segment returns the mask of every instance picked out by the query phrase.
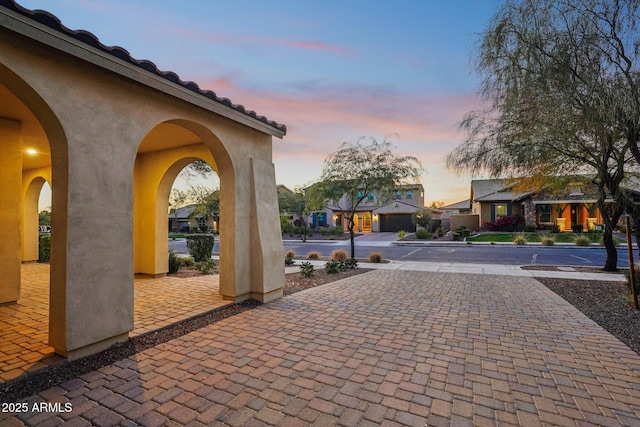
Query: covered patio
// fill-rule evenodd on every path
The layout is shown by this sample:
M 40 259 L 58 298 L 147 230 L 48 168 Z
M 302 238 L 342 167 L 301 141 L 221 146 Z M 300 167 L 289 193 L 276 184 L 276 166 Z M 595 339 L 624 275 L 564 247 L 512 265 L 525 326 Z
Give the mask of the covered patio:
M 22 292 L 21 297 L 16 304 L 0 306 L 0 328 L 3 332 L 0 336 L 0 387 L 23 376 L 64 360 L 64 358 L 55 354 L 53 348 L 47 344 L 49 323 L 49 264 L 28 263 L 22 265 Z M 222 298 L 218 291 L 219 285 L 218 274 L 186 278 L 166 276 L 157 278 L 136 277 L 134 281 L 134 327 L 128 336 L 133 337 L 151 332 L 161 328 L 222 307 L 234 303 Z

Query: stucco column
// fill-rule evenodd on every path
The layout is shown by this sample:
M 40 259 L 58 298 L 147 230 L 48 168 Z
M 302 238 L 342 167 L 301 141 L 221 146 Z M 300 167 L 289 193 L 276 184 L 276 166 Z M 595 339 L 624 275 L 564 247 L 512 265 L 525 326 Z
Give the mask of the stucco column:
M 252 157 L 251 162 L 251 228 L 251 282 L 252 286 L 251 293 L 254 299 L 265 302 L 282 297 L 284 282 L 284 250 L 280 228 L 274 168 L 272 163 Z
M 78 112 L 68 124 L 68 177 L 66 189 L 59 180 L 56 184 L 56 194 L 66 193 L 66 213 L 64 230 L 53 228 L 54 238 L 52 264 L 63 258 L 65 265 L 52 272 L 49 344 L 53 346 L 58 354 L 74 359 L 100 351 L 128 338 L 128 332 L 133 329 L 133 247 L 132 243 L 133 161 L 129 158 L 136 153 L 117 149 L 119 141 L 127 141 L 126 127 L 112 126 L 117 120 L 94 121 L 94 127 L 85 124 L 92 121 Z M 93 118 L 95 113 L 87 112 Z
M 22 163 L 21 122 L 0 117 L 0 184 L 1 188 L 0 195 L 0 233 L 3 237 L 0 247 L 0 304 L 14 302 L 19 298 L 21 279 L 21 251 L 22 179 Z

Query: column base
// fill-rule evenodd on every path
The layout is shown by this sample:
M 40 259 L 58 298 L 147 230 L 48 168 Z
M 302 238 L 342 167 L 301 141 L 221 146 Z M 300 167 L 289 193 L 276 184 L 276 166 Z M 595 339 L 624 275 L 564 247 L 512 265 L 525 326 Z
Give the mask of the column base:
M 283 297 L 283 288 L 279 288 L 272 291 L 265 293 L 258 293 L 252 292 L 237 296 L 222 295 L 223 300 L 229 301 L 233 301 L 235 303 L 240 303 L 249 299 L 253 299 L 258 301 L 262 303 L 266 303 L 273 300 L 278 299 Z
M 129 338 L 129 333 L 127 332 L 80 348 L 67 351 L 55 348 L 55 353 L 66 358 L 71 361 L 75 360 L 94 354 L 98 353 L 109 348 L 118 343 L 126 342 Z

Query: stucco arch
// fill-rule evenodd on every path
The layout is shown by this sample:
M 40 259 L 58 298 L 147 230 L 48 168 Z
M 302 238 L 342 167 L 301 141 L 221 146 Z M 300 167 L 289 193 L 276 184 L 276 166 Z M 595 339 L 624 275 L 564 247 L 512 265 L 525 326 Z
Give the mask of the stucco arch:
M 221 170 L 211 152 L 201 139 L 208 139 L 210 145 L 215 146 L 221 157 L 224 171 L 231 166 L 226 152 L 217 138 L 209 131 L 204 130 L 187 120 L 173 120 L 157 124 L 141 141 L 134 166 L 134 273 L 156 276 L 166 274 L 168 269 L 167 263 L 168 245 L 168 201 L 171 188 L 176 177 L 184 167 L 196 160 L 204 160 L 217 171 Z M 198 129 L 198 136 L 185 126 Z M 227 186 L 226 180 L 221 179 L 221 186 Z M 224 176 L 234 176 L 232 171 Z
M 50 168 L 45 168 L 41 169 L 33 170 L 23 172 L 23 194 L 22 198 L 23 202 L 22 235 L 22 262 L 28 262 L 37 261 L 39 257 L 39 216 L 38 205 L 41 192 L 45 182 L 51 183 L 51 177 Z
M 39 193 L 45 180 L 53 187 L 54 178 L 61 188 L 66 184 L 67 140 L 59 119 L 45 100 L 29 83 L 8 66 L 0 61 L 0 97 L 3 101 L 0 105 L 0 136 L 2 154 L 0 158 L 0 182 L 3 188 L 0 197 L 0 245 L 0 264 L 3 274 L 0 278 L 0 303 L 17 301 L 20 291 L 20 262 L 36 260 L 38 239 L 37 232 L 38 216 L 37 207 Z M 58 231 L 52 238 L 52 252 L 58 252 L 58 257 L 51 260 L 51 287 L 60 286 L 65 279 L 59 274 L 53 279 L 55 271 L 64 274 L 64 251 L 53 250 L 65 246 L 65 229 L 63 221 L 53 225 Z M 52 197 L 52 210 L 59 211 L 59 218 L 65 213 L 65 191 L 58 197 Z M 35 162 L 23 152 L 28 147 L 35 147 L 39 157 Z

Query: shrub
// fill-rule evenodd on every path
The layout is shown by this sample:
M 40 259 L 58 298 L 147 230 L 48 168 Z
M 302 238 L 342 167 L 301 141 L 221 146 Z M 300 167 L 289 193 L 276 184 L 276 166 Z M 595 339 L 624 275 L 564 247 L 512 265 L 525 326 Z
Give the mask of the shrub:
M 288 250 L 285 255 L 286 258 L 294 258 L 295 256 L 295 252 L 292 250 Z
M 555 238 L 551 236 L 542 236 L 540 240 L 542 246 L 553 246 L 555 243 Z
M 530 224 L 529 225 L 525 225 L 524 230 L 526 232 L 535 232 L 537 228 L 536 225 Z
M 300 268 L 300 272 L 302 276 L 308 278 L 313 276 L 314 274 L 314 267 L 311 263 L 307 262 L 302 262 Z
M 482 226 L 485 229 L 491 231 L 523 231 L 525 226 L 525 221 L 523 217 L 518 215 L 507 215 L 499 218 L 494 222 L 487 221 L 483 221 Z
M 340 235 L 344 234 L 344 230 L 342 226 L 334 226 L 336 227 L 332 227 L 330 231 L 330 234 L 335 235 Z
M 172 250 L 169 250 L 168 257 L 168 274 L 176 274 L 179 270 L 182 264 L 181 260 L 178 256 L 176 252 Z
M 522 246 L 527 244 L 527 240 L 524 234 L 523 233 L 520 233 L 516 234 L 513 240 L 513 243 L 516 245 Z
M 190 257 L 185 257 L 181 258 L 181 266 L 186 267 L 194 267 L 195 263 L 195 261 L 193 257 L 189 256 Z
M 307 254 L 307 259 L 312 260 L 317 260 L 320 258 L 320 254 L 319 253 L 315 251 L 312 251 Z
M 205 261 L 211 258 L 215 241 L 213 234 L 192 234 L 186 236 L 187 247 L 191 256 L 193 257 L 195 262 L 200 262 Z
M 588 236 L 582 235 L 577 235 L 574 239 L 574 244 L 577 246 L 590 246 L 591 242 L 591 241 Z
M 406 238 L 407 232 L 403 230 L 402 230 L 400 230 L 397 235 L 400 240 L 404 240 L 405 236 Z
M 51 235 L 49 234 L 39 236 L 39 255 L 38 262 L 45 263 L 50 261 L 50 249 Z
M 195 262 L 194 268 L 198 271 L 202 273 L 207 274 L 215 267 L 215 262 L 211 259 L 207 259 L 209 260 L 199 262 Z
M 344 271 L 348 269 L 353 269 L 357 267 L 358 263 L 358 261 L 354 258 L 350 258 L 342 262 L 342 266 L 343 264 L 341 271 Z
M 420 229 L 416 231 L 416 237 L 419 239 L 426 239 L 430 238 L 431 234 L 425 229 Z
M 379 263 L 382 261 L 382 257 L 381 253 L 377 252 L 373 252 L 369 254 L 369 261 L 373 263 Z
M 583 231 L 584 226 L 581 224 L 573 224 L 572 223 L 571 228 L 574 233 L 582 233 Z
M 340 262 L 331 260 L 325 263 L 324 268 L 324 269 L 327 274 L 334 274 L 340 272 Z
M 347 260 L 348 256 L 347 252 L 344 250 L 340 249 L 338 250 L 334 250 L 330 255 L 330 260 L 335 261 L 343 261 Z

